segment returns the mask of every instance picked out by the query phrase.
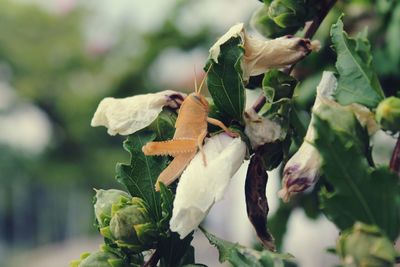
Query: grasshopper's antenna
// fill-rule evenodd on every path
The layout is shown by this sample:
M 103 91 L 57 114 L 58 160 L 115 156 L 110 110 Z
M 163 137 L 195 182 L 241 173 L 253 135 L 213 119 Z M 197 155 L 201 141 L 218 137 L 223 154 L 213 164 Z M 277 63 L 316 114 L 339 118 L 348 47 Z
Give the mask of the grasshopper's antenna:
M 194 81 L 195 89 L 195 93 L 198 93 L 197 80 L 197 76 L 196 67 L 194 64 L 194 78 L 195 76 Z
M 201 82 L 200 86 L 197 93 L 199 94 L 201 91 L 204 83 L 208 75 L 208 74 L 210 71 L 213 64 L 211 63 L 207 70 L 203 79 Z

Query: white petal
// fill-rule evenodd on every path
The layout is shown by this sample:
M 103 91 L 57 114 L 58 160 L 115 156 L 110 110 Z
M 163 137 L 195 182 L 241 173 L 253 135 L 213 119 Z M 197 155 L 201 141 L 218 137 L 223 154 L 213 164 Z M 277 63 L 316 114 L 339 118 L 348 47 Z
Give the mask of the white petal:
M 172 95 L 179 95 L 183 98 L 184 94 L 170 90 L 166 90 L 158 93 L 140 95 L 119 99 L 108 97 L 101 101 L 91 121 L 91 126 L 104 126 L 107 128 L 110 135 L 114 135 L 118 134 L 123 135 L 129 135 L 150 125 L 157 117 L 164 106 L 170 106 L 176 109 L 176 102 L 169 97 Z
M 234 38 L 240 36 L 243 40 L 244 28 L 244 24 L 242 23 L 238 23 L 230 28 L 224 35 L 220 37 L 214 45 L 209 49 L 210 57 L 212 59 L 217 63 L 218 63 L 218 57 L 220 53 L 220 46 L 228 41 L 229 39 Z
M 281 126 L 277 123 L 271 120 L 262 117 L 257 114 L 253 108 L 250 108 L 245 111 L 244 119 L 246 124 L 245 129 L 245 133 L 250 140 L 251 144 L 254 149 L 266 143 L 270 143 L 275 141 L 279 139 L 282 135 L 282 131 Z
M 340 105 L 332 100 L 333 94 L 337 87 L 337 81 L 333 73 L 331 72 L 324 71 L 320 82 L 317 87 L 317 95 L 312 110 L 313 111 L 311 121 L 308 127 L 303 143 L 298 150 L 290 159 L 286 164 L 284 168 L 284 175 L 282 181 L 282 189 L 277 193 L 285 202 L 289 201 L 291 196 L 297 193 L 305 190 L 317 182 L 321 164 L 321 157 L 319 153 L 312 144 L 314 141 L 316 136 L 313 121 L 315 116 L 322 105 L 322 103 L 328 103 L 334 105 Z
M 208 164 L 205 168 L 200 151 L 191 162 L 182 175 L 178 184 L 177 190 L 174 202 L 173 214 L 169 224 L 172 231 L 178 232 L 182 239 L 186 236 L 198 226 L 207 214 L 212 205 L 217 201 L 221 199 L 230 179 L 236 172 L 243 162 L 246 151 L 246 144 L 239 138 L 232 138 L 223 133 L 205 140 L 204 150 Z
M 311 41 L 308 39 L 291 36 L 285 36 L 271 40 L 267 40 L 260 38 L 251 36 L 246 34 L 243 23 L 238 23 L 230 28 L 223 36 L 219 38 L 215 44 L 211 47 L 209 51 L 211 59 L 218 63 L 218 57 L 221 51 L 220 50 L 221 45 L 225 43 L 231 38 L 240 37 L 244 48 L 244 56 L 242 60 L 243 81 L 247 81 L 249 77 L 265 73 L 268 69 L 285 67 L 298 61 L 307 55 L 310 51 L 318 51 L 320 47 L 320 43 L 317 41 Z
M 285 36 L 270 40 L 265 40 L 245 35 L 245 40 L 244 44 L 245 48 L 245 54 L 242 66 L 243 72 L 243 79 L 247 81 L 249 77 L 261 74 L 272 68 L 281 68 L 294 63 L 305 57 L 310 52 L 318 48 L 317 42 L 312 42 L 308 39 L 290 36 Z

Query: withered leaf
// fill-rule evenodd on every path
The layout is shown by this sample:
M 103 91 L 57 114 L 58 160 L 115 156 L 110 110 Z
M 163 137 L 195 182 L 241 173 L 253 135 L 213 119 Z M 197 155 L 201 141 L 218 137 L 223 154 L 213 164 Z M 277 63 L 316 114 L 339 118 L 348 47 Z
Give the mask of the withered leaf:
M 267 217 L 269 210 L 266 194 L 266 188 L 268 177 L 265 166 L 263 162 L 260 150 L 257 150 L 253 157 L 251 158 L 246 177 L 245 188 L 246 205 L 248 217 L 256 231 L 257 235 L 264 247 L 271 251 L 275 251 L 275 246 L 273 238 L 267 228 Z

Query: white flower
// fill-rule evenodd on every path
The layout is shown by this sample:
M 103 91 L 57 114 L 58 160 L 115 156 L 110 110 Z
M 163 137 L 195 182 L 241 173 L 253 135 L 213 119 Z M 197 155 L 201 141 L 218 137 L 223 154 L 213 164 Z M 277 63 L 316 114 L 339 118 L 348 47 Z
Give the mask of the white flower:
M 156 93 L 134 96 L 120 99 L 116 99 L 111 97 L 104 98 L 100 103 L 91 121 L 91 126 L 104 126 L 109 129 L 107 132 L 111 135 L 129 135 L 150 125 L 158 116 L 164 106 L 168 106 L 172 108 L 178 108 L 186 95 L 172 90 L 168 90 Z
M 323 104 L 329 105 L 333 107 L 343 108 L 352 112 L 362 126 L 367 128 L 369 135 L 373 134 L 378 128 L 372 112 L 367 108 L 358 104 L 351 104 L 346 106 L 342 106 L 333 100 L 333 95 L 337 87 L 337 80 L 332 72 L 324 71 L 320 82 L 317 88 L 317 93 L 315 102 L 312 109 L 312 116 L 304 141 L 298 150 L 286 164 L 284 168 L 284 175 L 282 181 L 282 189 L 277 193 L 285 202 L 289 201 L 291 196 L 297 193 L 305 190 L 313 185 L 318 181 L 320 169 L 322 162 L 321 156 L 317 150 L 313 145 L 315 138 L 315 130 L 313 126 L 314 116 L 319 113 Z
M 282 198 L 284 202 L 288 202 L 291 196 L 297 193 L 305 190 L 316 183 L 319 177 L 319 173 L 321 165 L 321 157 L 319 153 L 313 145 L 315 137 L 315 130 L 313 126 L 314 114 L 317 113 L 323 102 L 330 102 L 339 105 L 331 99 L 334 92 L 337 87 L 337 81 L 333 73 L 324 71 L 317 89 L 317 94 L 313 108 L 313 114 L 303 142 L 299 149 L 290 159 L 286 164 L 284 168 L 282 183 L 282 188 L 277 194 Z
M 244 112 L 245 128 L 245 133 L 249 139 L 251 143 L 253 150 L 260 146 L 266 143 L 270 143 L 275 141 L 279 139 L 282 135 L 282 131 L 281 126 L 277 123 L 266 118 L 261 117 L 253 108 L 249 108 Z
M 249 77 L 261 74 L 272 68 L 281 68 L 292 64 L 300 60 L 312 51 L 318 51 L 320 47 L 320 43 L 317 41 L 311 41 L 308 39 L 297 37 L 290 35 L 268 40 L 250 36 L 246 34 L 243 23 L 239 23 L 231 27 L 209 50 L 211 59 L 218 63 L 218 57 L 220 53 L 220 47 L 231 38 L 240 37 L 244 48 L 244 56 L 242 60 L 243 80 L 248 81 Z
M 173 206 L 173 214 L 170 223 L 170 229 L 175 232 L 178 232 L 181 238 L 185 237 L 197 227 L 205 217 L 213 204 L 217 201 L 221 199 L 230 179 L 236 172 L 242 164 L 246 153 L 246 144 L 239 138 L 232 138 L 224 133 L 221 133 L 205 140 L 204 150 L 207 160 L 207 164 L 205 167 L 200 151 L 190 163 L 182 175 L 179 181 Z

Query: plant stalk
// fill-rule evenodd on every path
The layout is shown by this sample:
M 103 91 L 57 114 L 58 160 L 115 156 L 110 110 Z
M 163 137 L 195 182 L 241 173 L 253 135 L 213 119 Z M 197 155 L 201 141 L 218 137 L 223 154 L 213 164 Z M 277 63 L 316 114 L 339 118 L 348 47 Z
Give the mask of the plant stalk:
M 393 152 L 392 155 L 389 166 L 390 169 L 399 175 L 400 175 L 400 136 L 399 136 L 397 141 Z

